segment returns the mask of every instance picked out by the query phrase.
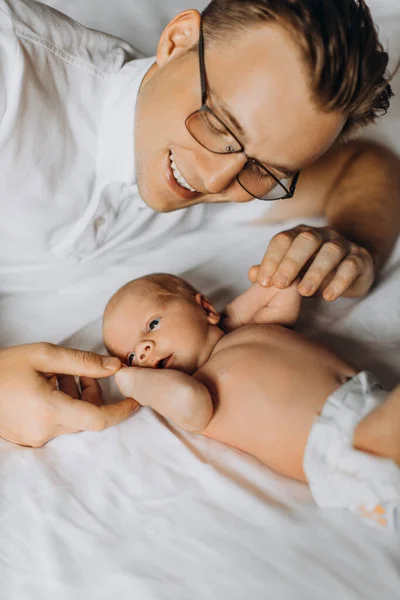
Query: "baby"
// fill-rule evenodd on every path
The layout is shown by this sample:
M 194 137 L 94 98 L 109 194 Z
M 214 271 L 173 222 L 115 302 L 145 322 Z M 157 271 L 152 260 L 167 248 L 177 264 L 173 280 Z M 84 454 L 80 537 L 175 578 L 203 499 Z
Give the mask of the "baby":
M 296 283 L 284 290 L 254 285 L 228 305 L 223 315 L 219 315 L 207 298 L 182 279 L 168 274 L 153 274 L 125 284 L 111 299 L 104 312 L 103 335 L 107 350 L 129 366 L 117 372 L 116 381 L 121 392 L 170 419 L 183 429 L 221 441 L 250 454 L 281 474 L 308 483 L 317 504 L 326 507 L 346 507 L 377 525 L 400 532 L 400 385 L 391 393 L 385 392 L 371 374 L 357 371 L 325 347 L 287 328 L 294 324 L 301 308 Z

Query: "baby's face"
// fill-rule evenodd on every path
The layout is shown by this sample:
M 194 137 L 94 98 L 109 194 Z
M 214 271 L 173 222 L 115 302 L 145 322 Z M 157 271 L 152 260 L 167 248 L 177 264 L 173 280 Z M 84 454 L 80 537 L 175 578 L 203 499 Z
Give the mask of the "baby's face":
M 216 343 L 215 329 L 206 313 L 199 305 L 182 298 L 160 295 L 150 286 L 146 291 L 142 287 L 136 291 L 132 291 L 124 295 L 106 316 L 103 328 L 104 339 L 107 346 L 112 353 L 119 357 L 122 362 L 128 365 L 156 368 L 168 368 L 177 369 L 191 374 L 197 370 L 209 357 Z

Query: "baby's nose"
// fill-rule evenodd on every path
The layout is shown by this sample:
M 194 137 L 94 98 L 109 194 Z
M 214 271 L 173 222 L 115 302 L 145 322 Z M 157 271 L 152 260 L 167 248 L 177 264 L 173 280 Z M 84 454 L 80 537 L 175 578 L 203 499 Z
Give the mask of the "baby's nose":
M 151 355 L 154 348 L 154 342 L 151 340 L 146 340 L 148 341 L 139 342 L 136 349 L 136 354 L 139 365 L 140 364 L 146 363 L 146 362 Z

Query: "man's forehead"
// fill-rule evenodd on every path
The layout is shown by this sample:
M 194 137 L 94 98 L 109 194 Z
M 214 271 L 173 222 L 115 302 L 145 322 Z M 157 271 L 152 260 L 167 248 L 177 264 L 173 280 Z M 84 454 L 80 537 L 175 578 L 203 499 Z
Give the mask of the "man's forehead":
M 288 33 L 277 27 L 264 26 L 253 29 L 247 37 L 244 33 L 239 37 L 237 45 L 222 44 L 223 51 L 217 52 L 217 46 L 213 44 L 206 55 L 206 69 L 212 107 L 243 144 L 247 152 L 268 166 L 282 167 L 290 171 L 304 167 L 329 147 L 339 133 L 344 123 L 344 116 L 323 111 L 313 102 L 309 79 L 302 58 Z

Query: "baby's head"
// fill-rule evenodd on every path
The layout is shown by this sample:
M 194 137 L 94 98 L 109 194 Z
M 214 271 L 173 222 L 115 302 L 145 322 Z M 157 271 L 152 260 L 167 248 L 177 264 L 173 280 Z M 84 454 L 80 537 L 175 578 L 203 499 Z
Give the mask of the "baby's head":
M 223 335 L 217 324 L 221 318 L 207 299 L 183 279 L 169 274 L 152 274 L 129 282 L 117 291 L 107 304 L 103 319 L 103 340 L 108 351 L 119 358 L 124 364 L 157 368 L 173 368 L 189 373 L 193 373 L 208 360 L 216 344 Z

